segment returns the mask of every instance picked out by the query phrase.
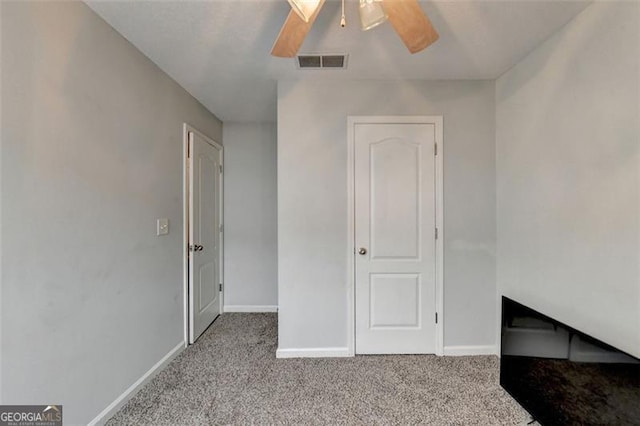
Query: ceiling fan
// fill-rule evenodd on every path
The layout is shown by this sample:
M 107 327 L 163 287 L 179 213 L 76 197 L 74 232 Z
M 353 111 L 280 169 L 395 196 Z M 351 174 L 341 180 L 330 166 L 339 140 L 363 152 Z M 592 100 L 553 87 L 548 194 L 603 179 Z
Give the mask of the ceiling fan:
M 440 37 L 429 19 L 421 8 L 417 0 L 359 0 L 359 6 L 362 29 L 366 30 L 374 27 L 388 19 L 399 36 L 412 54 L 421 51 L 436 41 Z M 292 8 L 272 49 L 271 54 L 278 57 L 294 57 L 300 48 L 307 34 L 310 30 L 325 0 L 288 0 Z M 343 12 L 341 25 L 344 26 L 344 0 L 343 1 Z

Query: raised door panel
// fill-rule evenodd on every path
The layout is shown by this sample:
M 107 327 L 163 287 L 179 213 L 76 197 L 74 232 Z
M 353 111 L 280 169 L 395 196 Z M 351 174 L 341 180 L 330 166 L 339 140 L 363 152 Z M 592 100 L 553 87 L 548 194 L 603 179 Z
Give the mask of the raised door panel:
M 370 145 L 370 174 L 371 259 L 417 259 L 419 255 L 420 217 L 420 145 L 396 138 L 384 140 Z
M 371 330 L 380 329 L 416 328 L 420 326 L 421 319 L 420 296 L 421 287 L 419 274 L 410 273 L 406 274 L 374 274 L 369 275 L 370 287 L 370 326 Z

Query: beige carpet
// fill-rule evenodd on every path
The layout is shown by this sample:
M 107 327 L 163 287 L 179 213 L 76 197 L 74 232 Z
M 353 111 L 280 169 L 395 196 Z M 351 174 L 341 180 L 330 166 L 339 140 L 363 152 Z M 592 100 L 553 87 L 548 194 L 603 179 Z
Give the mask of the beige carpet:
M 277 314 L 222 314 L 195 344 L 186 350 L 131 400 L 107 424 L 114 425 L 303 424 L 307 425 L 334 424 L 384 425 L 395 424 L 468 425 L 525 425 L 530 417 L 498 384 L 498 358 L 491 356 L 464 357 L 406 356 L 358 356 L 354 358 L 314 359 L 276 359 L 277 335 Z

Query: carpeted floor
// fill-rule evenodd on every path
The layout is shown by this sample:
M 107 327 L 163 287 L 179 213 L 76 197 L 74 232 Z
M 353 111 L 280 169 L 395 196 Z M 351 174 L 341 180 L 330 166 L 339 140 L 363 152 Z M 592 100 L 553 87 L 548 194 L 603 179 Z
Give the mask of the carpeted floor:
M 106 424 L 116 425 L 303 424 L 307 425 L 334 424 L 386 425 L 392 424 L 471 425 L 525 425 L 530 418 L 527 414 L 498 384 L 498 358 L 491 356 L 464 357 L 406 356 L 358 356 L 354 358 L 314 359 L 276 359 L 277 335 L 277 314 L 239 314 L 222 314 L 193 347 L 189 347 L 132 399 Z

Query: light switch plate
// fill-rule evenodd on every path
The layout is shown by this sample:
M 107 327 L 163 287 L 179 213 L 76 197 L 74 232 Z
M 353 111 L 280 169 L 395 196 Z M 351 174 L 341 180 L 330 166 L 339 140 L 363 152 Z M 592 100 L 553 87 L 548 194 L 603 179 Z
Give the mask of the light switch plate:
M 163 235 L 165 235 L 169 233 L 169 222 L 167 218 L 159 218 L 161 219 L 157 219 L 157 234 L 158 236 Z

